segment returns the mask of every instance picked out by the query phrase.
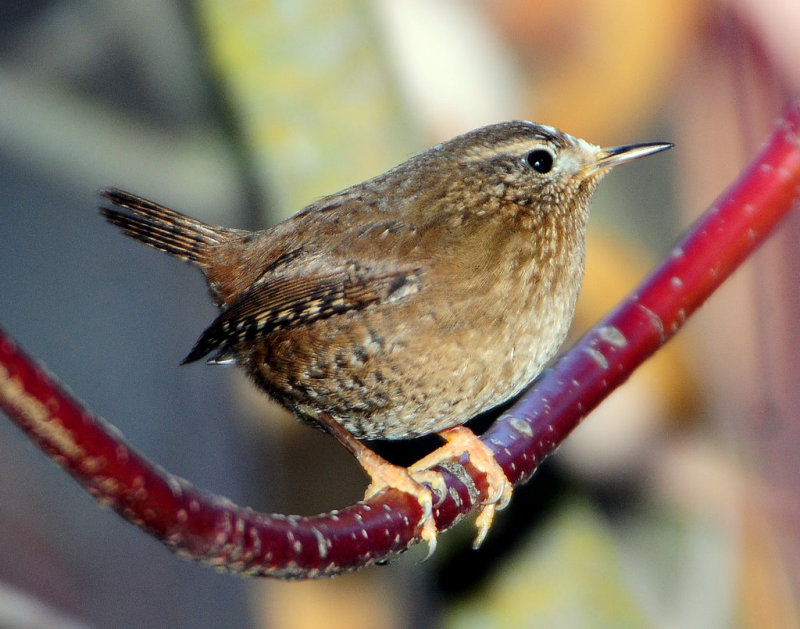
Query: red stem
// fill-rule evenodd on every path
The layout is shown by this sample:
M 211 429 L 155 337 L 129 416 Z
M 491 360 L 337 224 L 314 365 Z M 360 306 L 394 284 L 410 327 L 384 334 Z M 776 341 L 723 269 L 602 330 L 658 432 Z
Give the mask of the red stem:
M 38 445 L 77 479 L 93 495 L 185 557 L 200 560 L 233 572 L 291 578 L 313 578 L 356 569 L 402 551 L 414 542 L 421 509 L 414 499 L 393 490 L 338 512 L 309 517 L 258 514 L 200 490 L 158 468 L 132 450 L 114 429 L 88 411 L 21 351 L 0 328 L 0 406 Z M 701 218 L 656 271 L 537 382 L 526 396 L 494 424 L 484 437 L 512 482 L 522 483 L 600 401 L 625 380 L 633 370 L 677 332 L 685 321 L 763 240 L 800 197 L 800 99 L 791 106 L 758 158 Z M 462 465 L 467 475 L 444 472 L 450 492 L 433 512 L 438 528 L 443 531 L 485 499 L 485 479 L 467 463 Z

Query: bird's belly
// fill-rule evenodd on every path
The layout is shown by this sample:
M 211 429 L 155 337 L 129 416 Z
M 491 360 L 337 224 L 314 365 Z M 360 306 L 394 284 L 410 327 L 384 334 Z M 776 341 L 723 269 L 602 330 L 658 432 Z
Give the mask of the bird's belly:
M 531 309 L 521 313 L 506 308 L 488 308 L 478 317 L 444 309 L 422 314 L 405 313 L 399 308 L 356 313 L 317 322 L 310 328 L 284 332 L 253 363 L 256 378 L 277 399 L 303 419 L 313 420 L 319 411 L 327 411 L 357 438 L 403 439 L 428 434 L 464 422 L 514 396 L 537 375 L 556 352 L 566 333 L 572 313 L 528 303 Z

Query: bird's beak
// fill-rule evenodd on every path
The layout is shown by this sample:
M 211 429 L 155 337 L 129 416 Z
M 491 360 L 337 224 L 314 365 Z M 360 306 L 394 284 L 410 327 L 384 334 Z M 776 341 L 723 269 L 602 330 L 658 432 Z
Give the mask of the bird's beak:
M 641 143 L 601 149 L 597 154 L 597 159 L 592 163 L 588 165 L 583 170 L 588 174 L 600 171 L 605 171 L 618 165 L 674 147 L 673 143 Z

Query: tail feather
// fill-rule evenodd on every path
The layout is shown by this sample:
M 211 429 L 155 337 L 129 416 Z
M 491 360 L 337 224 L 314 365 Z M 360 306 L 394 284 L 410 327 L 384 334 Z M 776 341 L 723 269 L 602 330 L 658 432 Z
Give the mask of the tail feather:
M 214 227 L 143 198 L 115 188 L 104 189 L 100 194 L 114 205 L 128 212 L 106 207 L 100 207 L 101 213 L 109 222 L 118 227 L 128 236 L 180 258 L 205 266 L 207 262 L 206 257 L 209 247 L 220 244 L 225 241 L 228 229 L 220 227 Z

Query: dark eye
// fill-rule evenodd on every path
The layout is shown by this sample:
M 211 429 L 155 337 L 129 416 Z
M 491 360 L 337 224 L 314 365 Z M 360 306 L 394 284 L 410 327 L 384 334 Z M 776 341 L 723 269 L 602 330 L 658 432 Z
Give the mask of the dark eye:
M 548 172 L 552 169 L 553 163 L 553 155 L 548 151 L 543 149 L 539 149 L 527 153 L 526 160 L 530 167 L 537 172 L 543 174 Z

